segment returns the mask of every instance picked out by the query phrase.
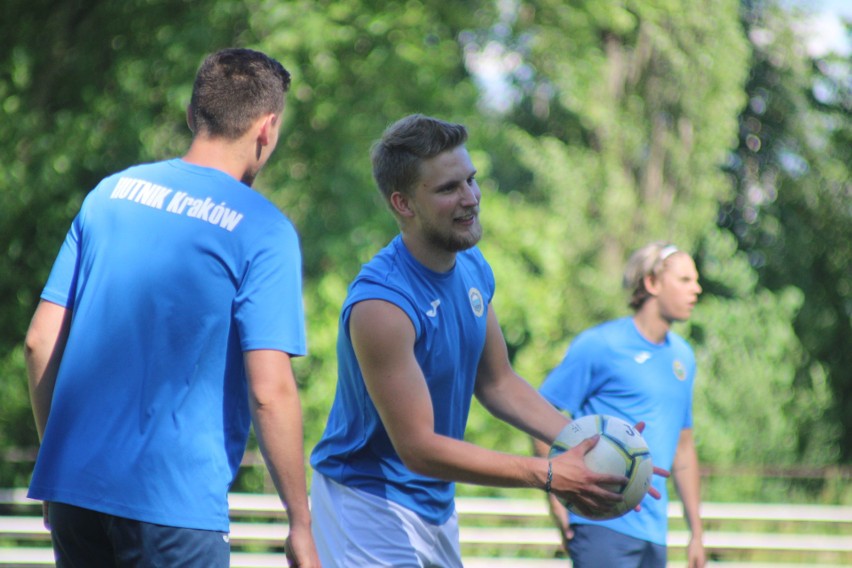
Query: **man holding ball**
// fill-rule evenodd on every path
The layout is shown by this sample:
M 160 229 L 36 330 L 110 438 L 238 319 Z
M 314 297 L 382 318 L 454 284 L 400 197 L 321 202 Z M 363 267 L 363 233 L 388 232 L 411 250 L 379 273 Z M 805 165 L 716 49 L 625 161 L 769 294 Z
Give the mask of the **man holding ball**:
M 512 455 L 486 449 L 464 441 L 464 431 L 473 395 L 496 417 L 550 444 L 568 421 L 511 368 L 506 346 L 492 303 L 495 290 L 494 274 L 476 246 L 483 232 L 479 220 L 481 196 L 474 166 L 466 148 L 467 132 L 464 126 L 416 114 L 390 125 L 371 153 L 376 182 L 402 233 L 366 264 L 351 285 L 341 313 L 338 340 L 338 386 L 326 429 L 311 457 L 314 471 L 311 497 L 315 539 L 324 567 L 424 566 L 461 567 L 457 514 L 454 507 L 454 482 L 510 487 L 535 487 L 599 511 L 606 511 L 621 498 L 603 487 L 609 483 L 624 483 L 627 478 L 593 473 L 584 465 L 583 456 L 595 443 L 590 439 L 551 461 L 546 458 Z

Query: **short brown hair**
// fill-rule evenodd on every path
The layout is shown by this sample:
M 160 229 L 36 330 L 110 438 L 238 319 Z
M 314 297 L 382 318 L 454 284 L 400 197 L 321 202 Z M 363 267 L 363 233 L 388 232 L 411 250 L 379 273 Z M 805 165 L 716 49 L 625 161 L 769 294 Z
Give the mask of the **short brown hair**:
M 192 130 L 196 134 L 203 132 L 211 136 L 235 139 L 243 135 L 256 119 L 268 113 L 281 114 L 284 104 L 284 96 L 290 85 L 290 74 L 279 62 L 260 52 L 241 48 L 228 48 L 209 55 L 200 66 L 195 79 L 189 112 Z
M 419 178 L 421 162 L 436 156 L 445 151 L 453 149 L 465 143 L 469 134 L 463 125 L 452 123 L 418 114 L 413 114 L 399 120 L 388 127 L 379 141 L 374 144 L 371 153 L 373 175 L 379 190 L 388 202 L 395 191 L 408 195 Z

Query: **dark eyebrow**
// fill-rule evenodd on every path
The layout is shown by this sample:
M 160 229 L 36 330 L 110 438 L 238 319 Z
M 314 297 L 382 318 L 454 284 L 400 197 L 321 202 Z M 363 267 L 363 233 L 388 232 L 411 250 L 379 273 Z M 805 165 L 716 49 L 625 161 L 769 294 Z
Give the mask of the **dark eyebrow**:
M 458 185 L 459 181 L 457 180 L 452 180 L 447 182 L 436 187 L 435 186 L 435 191 L 442 191 L 451 189 Z
M 445 190 L 450 189 L 456 186 L 462 181 L 468 180 L 476 175 L 477 171 L 475 168 L 468 176 L 463 179 L 465 180 L 461 180 L 453 179 L 455 180 L 450 180 L 445 183 L 435 187 L 434 190 L 437 191 L 441 191 Z

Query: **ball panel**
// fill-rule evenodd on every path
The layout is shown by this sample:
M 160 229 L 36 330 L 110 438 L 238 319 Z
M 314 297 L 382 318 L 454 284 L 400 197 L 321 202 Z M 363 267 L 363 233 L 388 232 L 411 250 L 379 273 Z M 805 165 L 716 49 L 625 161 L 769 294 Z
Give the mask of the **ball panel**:
M 625 512 L 630 511 L 643 500 L 650 487 L 653 474 L 653 465 L 649 454 L 648 456 L 637 460 L 630 477 L 630 481 L 622 492 L 624 499 Z

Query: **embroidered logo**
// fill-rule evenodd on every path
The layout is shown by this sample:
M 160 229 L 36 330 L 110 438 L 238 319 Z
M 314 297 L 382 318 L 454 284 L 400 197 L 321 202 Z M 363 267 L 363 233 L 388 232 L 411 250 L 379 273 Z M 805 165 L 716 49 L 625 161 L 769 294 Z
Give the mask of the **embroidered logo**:
M 474 313 L 477 317 L 481 317 L 485 310 L 485 306 L 483 298 L 481 292 L 475 288 L 471 288 L 469 291 L 469 298 L 471 307 Z
M 634 358 L 635 362 L 641 365 L 642 364 L 651 358 L 651 354 L 650 353 L 646 351 L 642 351 L 637 354 Z
M 681 381 L 685 380 L 686 376 L 686 370 L 683 364 L 678 360 L 674 360 L 673 365 L 673 372 L 677 379 Z
M 431 304 L 432 308 L 430 310 L 426 311 L 426 315 L 431 318 L 432 318 L 436 317 L 437 313 L 437 309 L 440 304 L 441 303 L 439 299 L 437 299 L 431 302 Z

